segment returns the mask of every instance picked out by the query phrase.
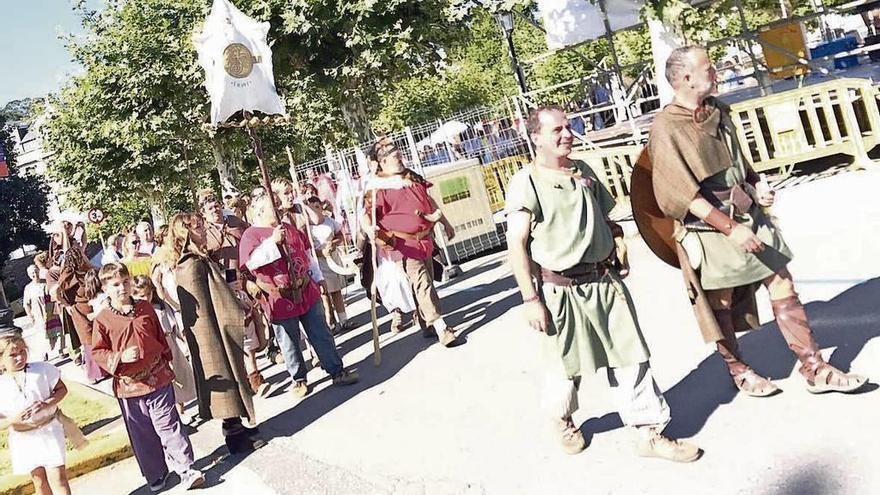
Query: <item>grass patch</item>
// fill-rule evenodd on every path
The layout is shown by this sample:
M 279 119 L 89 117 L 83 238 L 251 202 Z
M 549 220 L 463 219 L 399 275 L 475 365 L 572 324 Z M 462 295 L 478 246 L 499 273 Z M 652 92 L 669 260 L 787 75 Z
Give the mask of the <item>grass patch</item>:
M 90 442 L 86 448 L 80 451 L 72 450 L 68 442 L 67 466 L 70 479 L 120 460 L 132 455 L 127 434 L 124 427 L 115 428 L 110 431 L 95 432 L 98 428 L 120 417 L 119 403 L 115 399 L 77 383 L 66 382 L 69 392 L 59 407 L 82 428 Z M 19 495 L 33 493 L 33 488 L 29 476 L 11 476 L 11 460 L 7 442 L 9 434 L 3 430 L 0 434 L 0 493 Z

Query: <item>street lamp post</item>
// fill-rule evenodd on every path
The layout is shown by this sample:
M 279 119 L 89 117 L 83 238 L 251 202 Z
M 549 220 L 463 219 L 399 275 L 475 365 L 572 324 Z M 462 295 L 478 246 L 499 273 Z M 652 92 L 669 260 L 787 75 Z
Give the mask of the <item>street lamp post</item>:
M 512 36 L 514 29 L 514 12 L 506 11 L 496 13 L 496 18 L 499 26 L 505 35 L 508 50 L 511 60 L 512 68 L 518 84 L 521 93 L 525 93 L 528 91 L 523 73 L 519 64 Z

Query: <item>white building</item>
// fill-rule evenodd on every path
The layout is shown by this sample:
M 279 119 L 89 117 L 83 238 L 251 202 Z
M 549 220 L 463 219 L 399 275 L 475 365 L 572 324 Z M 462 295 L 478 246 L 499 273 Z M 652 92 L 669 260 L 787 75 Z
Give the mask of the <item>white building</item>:
M 60 204 L 63 200 L 63 190 L 60 184 L 51 180 L 46 176 L 47 160 L 52 154 L 44 147 L 43 124 L 46 118 L 46 113 L 35 119 L 31 124 L 14 124 L 10 130 L 14 143 L 13 151 L 17 167 L 21 176 L 42 176 L 49 186 L 48 204 L 48 215 L 50 223 L 59 217 L 61 212 Z M 15 259 L 30 253 L 35 248 L 32 246 L 25 246 L 11 253 L 10 258 Z

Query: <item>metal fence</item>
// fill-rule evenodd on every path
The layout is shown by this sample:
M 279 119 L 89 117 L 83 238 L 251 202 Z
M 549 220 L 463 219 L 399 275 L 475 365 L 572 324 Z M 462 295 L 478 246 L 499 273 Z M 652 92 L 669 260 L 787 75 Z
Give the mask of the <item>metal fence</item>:
M 525 138 L 524 125 L 524 115 L 508 98 L 498 104 L 471 109 L 451 115 L 445 118 L 413 125 L 387 135 L 402 152 L 409 167 L 421 173 L 428 167 L 456 162 L 465 159 L 477 159 L 484 165 L 513 156 L 529 154 L 528 144 Z M 365 154 L 371 143 L 363 143 L 355 147 L 329 151 L 326 156 L 295 165 L 295 169 L 300 180 L 329 172 L 335 173 L 344 170 L 356 177 L 366 171 L 359 169 L 358 154 Z

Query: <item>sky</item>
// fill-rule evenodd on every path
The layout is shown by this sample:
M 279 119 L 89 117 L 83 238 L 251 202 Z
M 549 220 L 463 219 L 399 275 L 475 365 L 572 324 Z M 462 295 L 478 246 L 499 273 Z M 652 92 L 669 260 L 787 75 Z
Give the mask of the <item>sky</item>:
M 79 20 L 72 10 L 72 0 L 0 0 L 0 39 L 2 43 L 0 50 L 0 108 L 12 100 L 30 97 L 42 97 L 59 89 L 71 73 L 75 73 L 80 69 L 72 60 L 58 34 L 66 32 L 82 33 Z M 90 0 L 89 5 L 94 6 L 99 2 Z

